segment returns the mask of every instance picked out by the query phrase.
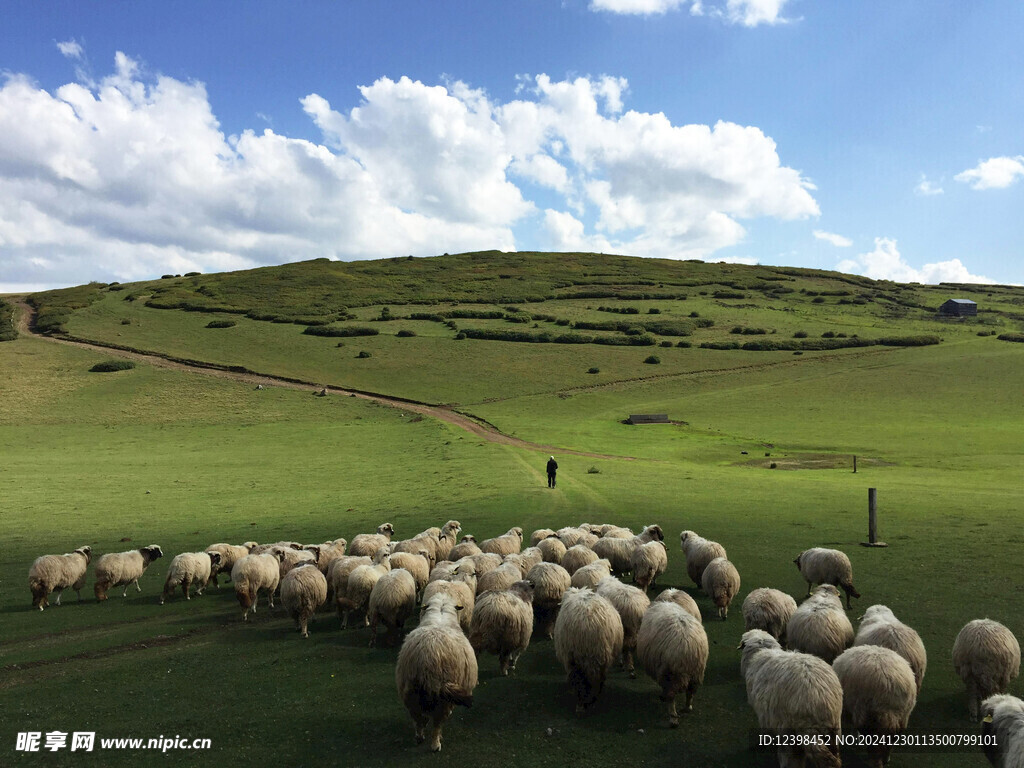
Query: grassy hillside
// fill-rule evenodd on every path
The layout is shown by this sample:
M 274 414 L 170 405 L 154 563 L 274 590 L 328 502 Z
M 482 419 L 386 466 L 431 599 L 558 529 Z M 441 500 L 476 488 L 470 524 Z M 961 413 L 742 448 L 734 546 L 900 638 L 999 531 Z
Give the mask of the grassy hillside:
M 790 561 L 807 546 L 835 546 L 849 553 L 861 594 L 850 616 L 879 601 L 919 631 L 929 651 L 929 668 L 912 724 L 915 733 L 976 733 L 949 658 L 955 633 L 970 619 L 989 615 L 1024 637 L 1024 574 L 1018 569 L 1023 413 L 1018 404 L 1024 346 L 977 334 L 1019 330 L 1020 288 L 898 287 L 829 273 L 597 257 L 487 254 L 345 265 L 325 262 L 114 287 L 95 285 L 33 297 L 72 336 L 461 407 L 526 440 L 631 459 L 559 455 L 559 488 L 544 488 L 544 452 L 487 442 L 444 423 L 358 400 L 272 387 L 263 391 L 214 376 L 150 367 L 105 374 L 87 372 L 106 355 L 34 338 L 0 343 L 0 530 L 0 671 L 0 742 L 11 746 L 19 730 L 96 730 L 99 737 L 180 735 L 213 739 L 212 752 L 172 755 L 175 766 L 338 761 L 357 766 L 438 764 L 557 766 L 631 765 L 772 766 L 775 756 L 747 748 L 754 722 L 738 672 L 739 602 L 755 586 L 775 586 L 801 598 L 805 587 Z M 526 530 L 605 520 L 635 527 L 658 521 L 668 533 L 670 569 L 658 585 L 687 587 L 702 609 L 712 650 L 704 685 L 679 730 L 668 730 L 655 684 L 614 672 L 594 713 L 578 719 L 550 642 L 535 639 L 512 679 L 498 678 L 496 659 L 484 656 L 475 706 L 452 717 L 440 759 L 413 745 L 411 722 L 394 693 L 394 649 L 368 650 L 366 630 L 340 631 L 336 617 L 325 612 L 302 641 L 279 609 L 244 625 L 230 588 L 160 607 L 157 599 L 170 555 L 222 541 L 349 538 L 389 519 L 404 537 L 454 517 L 479 540 L 521 524 Z M 38 554 L 66 552 L 87 542 L 97 554 L 157 542 L 167 553 L 142 580 L 143 591 L 99 605 L 65 593 L 65 605 L 33 612 L 24 574 Z M 455 339 L 464 328 L 561 333 L 606 320 L 694 322 L 689 336 L 656 336 L 654 347 Z M 687 579 L 676 537 L 686 527 L 722 542 L 742 575 L 742 591 L 725 623 Z M 758 338 L 794 340 L 938 335 L 939 345 L 760 352 L 699 346 Z M 377 327 L 375 337 L 322 337 L 303 334 L 304 324 L 255 320 L 244 313 L 304 314 L 315 305 L 334 327 Z M 143 752 L 18 756 L 18 765 L 136 765 Z M 892 766 L 984 766 L 981 752 L 896 751 Z M 518 284 L 541 297 L 565 291 L 673 292 L 673 298 L 556 298 L 528 303 L 502 286 Z M 231 313 L 161 309 L 147 303 L 174 293 L 200 296 L 205 285 Z M 977 319 L 939 320 L 931 309 L 952 295 L 976 298 L 983 311 Z M 863 548 L 867 487 L 879 488 L 882 550 Z M 503 316 L 379 321 L 386 305 L 392 317 L 421 312 L 501 312 Z M 668 412 L 675 424 L 632 428 L 620 422 L 634 412 Z M 272 286 L 276 274 L 290 289 L 254 294 L 254 285 Z M 755 287 L 756 281 L 792 288 L 791 294 Z M 846 750 L 844 765 L 862 765 L 857 750 Z M 602 287 L 567 284 L 583 273 Z M 625 339 L 622 330 L 577 330 Z M 731 333 L 732 328 L 765 328 L 766 334 Z M 206 328 L 217 319 L 235 320 L 233 327 Z

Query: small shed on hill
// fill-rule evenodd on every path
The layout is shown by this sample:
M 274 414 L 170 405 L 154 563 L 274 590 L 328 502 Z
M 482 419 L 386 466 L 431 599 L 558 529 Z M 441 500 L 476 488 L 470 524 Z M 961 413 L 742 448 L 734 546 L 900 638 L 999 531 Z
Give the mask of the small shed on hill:
M 939 310 L 941 314 L 949 316 L 977 316 L 977 304 L 973 301 L 965 299 L 949 299 L 941 305 Z
M 671 423 L 667 414 L 631 414 L 627 420 L 627 423 L 632 425 L 664 423 Z

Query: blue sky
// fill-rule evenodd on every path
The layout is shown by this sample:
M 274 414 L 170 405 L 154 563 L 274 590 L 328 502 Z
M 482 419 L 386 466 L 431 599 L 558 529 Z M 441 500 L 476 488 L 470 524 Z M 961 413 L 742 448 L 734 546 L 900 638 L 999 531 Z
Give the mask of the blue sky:
M 130 280 L 188 271 L 220 271 L 318 257 L 353 259 L 475 250 L 580 250 L 837 269 L 897 280 L 1024 283 L 1024 45 L 1024 4 L 1017 2 L 746 0 L 586 0 L 455 3 L 437 2 L 0 3 L 0 292 L 97 281 Z

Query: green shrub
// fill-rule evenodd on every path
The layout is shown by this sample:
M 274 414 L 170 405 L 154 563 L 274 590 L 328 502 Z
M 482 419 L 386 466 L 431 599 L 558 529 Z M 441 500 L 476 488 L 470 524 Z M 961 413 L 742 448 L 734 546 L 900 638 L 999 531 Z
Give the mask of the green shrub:
M 313 326 L 309 326 L 303 329 L 303 334 L 324 337 L 345 337 L 374 336 L 379 334 L 378 330 L 374 328 L 353 326 L 349 327 Z
M 746 298 L 746 294 L 733 291 L 724 291 L 720 290 L 713 293 L 713 298 L 720 299 L 742 299 Z
M 793 338 L 803 339 L 808 337 L 808 332 L 800 330 L 793 334 Z
M 739 350 L 741 345 L 737 342 L 705 342 L 700 345 L 700 348 L 720 350 Z
M 413 337 L 417 336 L 416 332 L 412 330 L 405 329 L 401 329 L 396 333 L 396 337 L 406 338 L 409 337 Z
M 467 336 L 465 332 L 460 332 L 456 334 L 455 339 L 458 340 L 463 340 L 467 338 Z
M 818 296 L 812 299 L 812 303 L 817 304 L 821 304 L 825 303 L 826 299 L 820 296 Z
M 827 331 L 823 333 L 822 334 L 821 338 L 829 338 L 827 339 L 835 338 L 836 334 L 832 331 Z
M 553 337 L 553 343 L 568 344 L 578 344 L 593 343 L 593 337 L 591 336 L 570 332 Z
M 110 360 L 95 364 L 90 368 L 90 372 L 112 372 L 135 369 L 135 362 L 128 360 Z
M 600 373 L 600 369 L 596 367 L 592 367 L 588 369 L 587 373 L 590 374 L 596 374 Z
M 361 350 L 356 357 L 359 359 L 364 359 L 369 358 L 372 356 L 370 352 L 365 350 Z
M 17 338 L 17 332 L 14 326 L 13 315 L 14 317 L 14 306 L 0 299 L 0 342 L 13 340 Z
M 1024 333 L 1016 332 L 1007 332 L 997 336 L 997 339 L 1000 340 L 1019 343 L 1024 342 Z
M 645 322 L 643 326 L 648 332 L 663 336 L 688 336 L 692 334 L 694 329 L 694 324 L 687 321 L 658 320 Z
M 941 338 L 933 335 L 917 335 L 915 336 L 893 337 L 887 337 L 878 339 L 876 343 L 885 346 L 922 346 L 933 345 L 941 343 Z
M 587 471 L 587 474 L 600 474 L 601 472 L 602 471 L 595 466 L 591 466 Z
M 699 318 L 700 316 L 699 312 L 695 311 L 691 311 L 693 312 L 689 313 L 689 317 L 694 318 Z
M 680 341 L 676 343 L 676 348 L 691 348 L 692 346 L 691 342 L 687 341 Z
M 651 355 L 646 358 L 642 361 L 646 364 L 660 364 L 660 358 L 653 355 Z
M 206 326 L 206 328 L 215 328 L 213 329 L 230 328 L 236 326 L 236 321 L 232 320 L 214 320 L 209 322 Z
M 651 308 L 648 310 L 648 314 L 659 314 L 661 313 L 661 309 L 659 308 Z
M 671 341 L 665 340 L 660 343 L 660 346 L 665 348 L 669 348 L 673 347 L 673 343 Z

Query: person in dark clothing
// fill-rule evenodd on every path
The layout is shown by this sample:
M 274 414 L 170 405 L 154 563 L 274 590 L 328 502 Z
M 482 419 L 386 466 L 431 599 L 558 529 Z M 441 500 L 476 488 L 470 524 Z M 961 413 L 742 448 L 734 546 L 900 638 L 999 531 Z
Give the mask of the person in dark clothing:
M 549 488 L 554 488 L 556 484 L 556 473 L 558 466 L 553 456 L 551 456 L 548 461 L 546 467 Z

